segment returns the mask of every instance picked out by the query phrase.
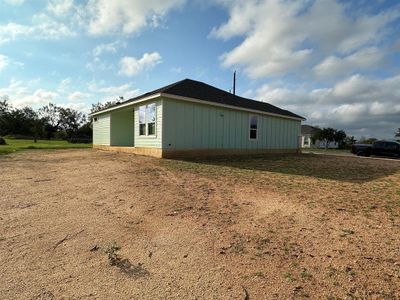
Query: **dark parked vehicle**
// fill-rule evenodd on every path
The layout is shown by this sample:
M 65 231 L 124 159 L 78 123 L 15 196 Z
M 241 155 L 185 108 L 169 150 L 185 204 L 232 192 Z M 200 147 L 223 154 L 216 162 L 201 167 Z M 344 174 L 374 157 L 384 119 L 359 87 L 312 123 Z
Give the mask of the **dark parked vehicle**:
M 400 157 L 400 143 L 391 141 L 377 141 L 372 144 L 356 144 L 352 145 L 351 152 L 359 156 L 371 156 L 369 155 L 383 156 Z

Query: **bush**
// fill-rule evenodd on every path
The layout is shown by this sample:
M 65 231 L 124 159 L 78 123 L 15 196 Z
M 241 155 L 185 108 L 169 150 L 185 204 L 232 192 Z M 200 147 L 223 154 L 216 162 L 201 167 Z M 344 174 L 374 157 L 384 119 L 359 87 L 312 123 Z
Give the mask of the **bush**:
M 7 144 L 4 138 L 0 137 L 0 145 L 7 145 Z

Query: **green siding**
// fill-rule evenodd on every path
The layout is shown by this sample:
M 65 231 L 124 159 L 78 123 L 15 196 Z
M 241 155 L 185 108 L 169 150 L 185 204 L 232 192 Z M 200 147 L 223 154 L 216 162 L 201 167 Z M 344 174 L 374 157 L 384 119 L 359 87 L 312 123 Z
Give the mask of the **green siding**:
M 252 113 L 230 109 L 172 99 L 163 99 L 163 130 L 162 147 L 165 149 L 182 150 L 197 149 L 296 149 L 300 132 L 300 121 L 277 117 L 258 114 L 258 125 L 257 140 L 249 140 L 249 117 Z
M 93 144 L 98 145 L 110 145 L 110 114 L 100 114 L 102 115 L 95 116 L 96 121 L 95 119 L 93 122 Z
M 163 102 L 160 98 L 159 100 L 150 101 L 143 102 L 134 106 L 134 142 L 135 140 L 134 146 L 137 147 L 158 148 L 162 148 L 162 128 L 163 106 Z M 156 103 L 156 136 L 139 136 L 139 106 L 149 104 L 152 103 Z
M 134 121 L 133 108 L 124 110 L 119 110 L 111 113 L 111 146 L 134 146 Z

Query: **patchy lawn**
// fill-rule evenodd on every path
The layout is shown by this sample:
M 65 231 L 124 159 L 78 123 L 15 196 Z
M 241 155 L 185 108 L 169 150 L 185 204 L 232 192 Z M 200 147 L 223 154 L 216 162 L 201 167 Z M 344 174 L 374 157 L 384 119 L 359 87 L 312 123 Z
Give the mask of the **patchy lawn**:
M 1 180 L 0 187 L 0 291 L 3 299 L 297 299 L 400 299 L 400 161 L 374 160 L 318 155 L 294 155 L 183 161 L 179 160 L 161 160 L 147 157 L 92 150 L 62 150 L 55 152 L 25 152 L 0 157 Z
M 48 149 L 46 150 L 55 149 L 60 149 L 81 148 L 91 148 L 92 144 L 69 143 L 68 141 L 60 140 L 39 140 L 35 144 L 33 140 L 19 139 L 5 138 L 7 145 L 0 145 L 0 154 L 7 154 L 12 153 L 18 151 L 27 150 Z

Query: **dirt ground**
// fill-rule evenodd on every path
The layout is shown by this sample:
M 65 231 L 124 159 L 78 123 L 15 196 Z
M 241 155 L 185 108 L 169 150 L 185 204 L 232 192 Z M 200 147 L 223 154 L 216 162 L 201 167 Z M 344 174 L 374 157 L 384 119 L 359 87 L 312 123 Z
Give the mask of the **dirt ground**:
M 317 155 L 294 155 L 188 161 L 163 160 L 127 154 L 88 150 L 30 151 L 0 157 L 0 299 L 245 299 L 400 299 L 400 161 L 385 161 Z

